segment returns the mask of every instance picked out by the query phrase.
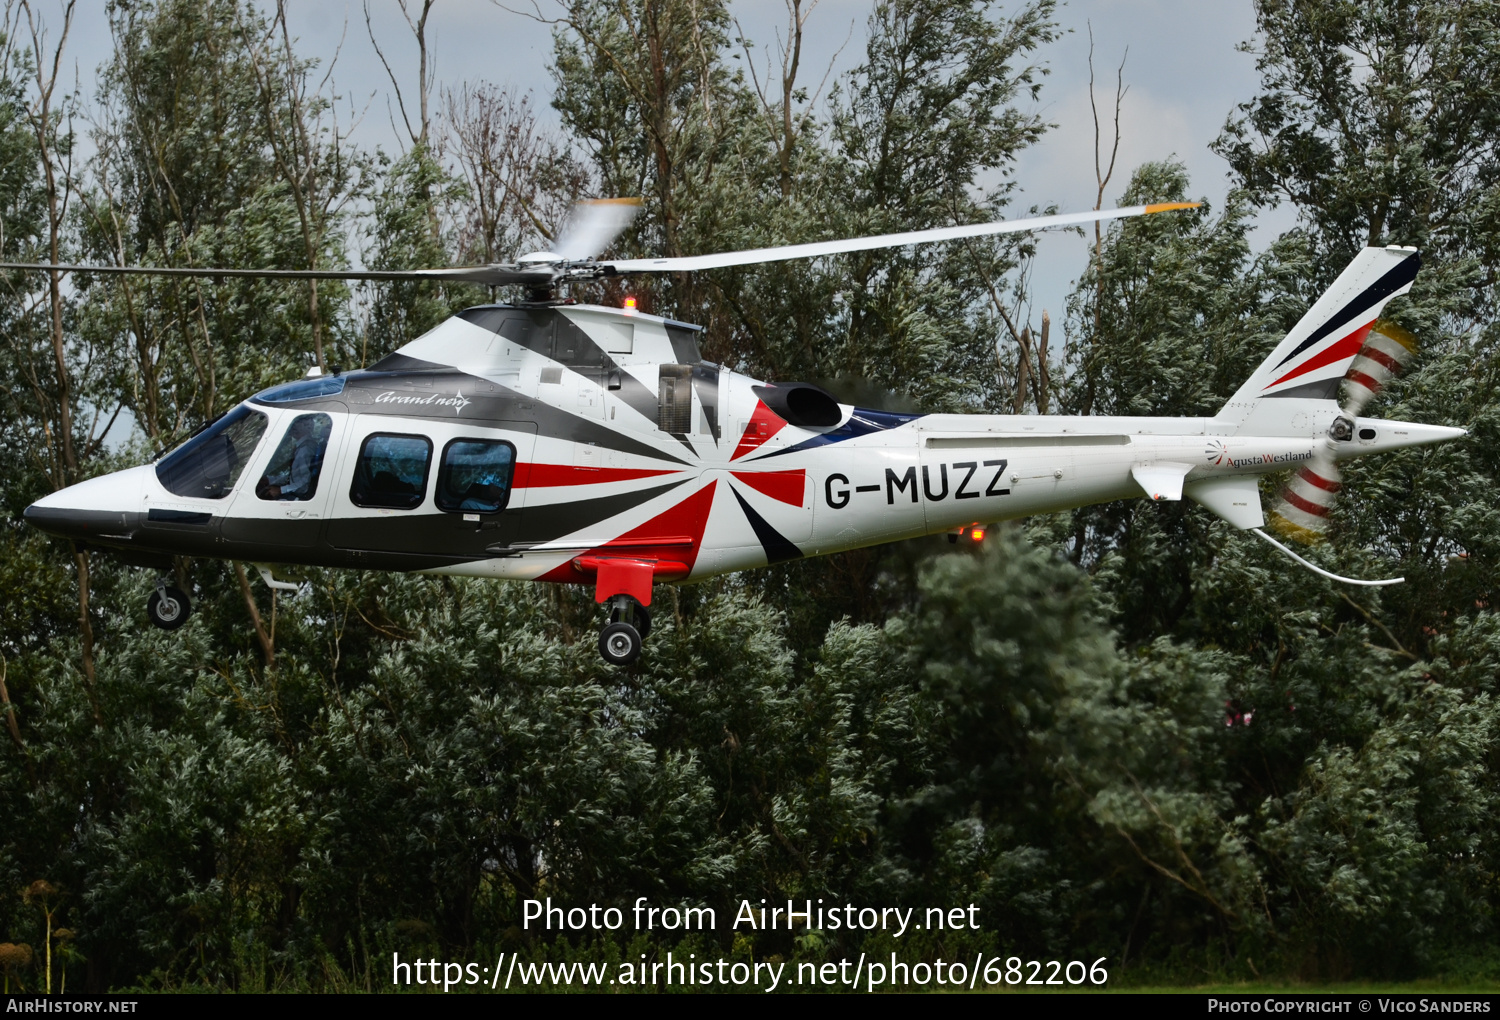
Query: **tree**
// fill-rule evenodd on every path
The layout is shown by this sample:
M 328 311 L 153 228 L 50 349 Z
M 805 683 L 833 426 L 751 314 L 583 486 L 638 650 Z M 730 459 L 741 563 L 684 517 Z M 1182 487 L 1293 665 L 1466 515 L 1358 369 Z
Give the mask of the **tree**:
M 1015 105 L 1024 96 L 1036 96 L 1043 70 L 1026 62 L 1034 50 L 1054 38 L 1051 2 L 1028 4 L 1006 20 L 994 19 L 985 5 L 956 0 L 942 4 L 882 3 L 871 17 L 866 62 L 850 75 L 846 96 L 834 119 L 834 136 L 847 169 L 854 233 L 875 234 L 996 218 L 1014 186 L 1007 172 L 1017 153 L 1042 135 L 1045 122 Z M 876 251 L 851 256 L 848 307 L 840 368 L 890 387 L 913 389 L 925 408 L 974 411 L 1005 400 L 979 380 L 990 379 L 999 326 L 1001 278 L 1017 268 L 1024 241 L 955 244 L 938 249 Z M 1002 182 L 977 200 L 973 197 L 980 176 L 998 172 Z
M 301 215 L 331 202 L 337 186 L 310 197 L 304 185 L 301 209 L 285 178 L 294 171 L 287 132 L 310 113 L 305 104 L 292 110 L 285 89 L 267 111 L 265 53 L 255 49 L 269 30 L 255 13 L 232 4 L 206 5 L 165 0 L 159 4 L 113 8 L 111 20 L 117 51 L 104 73 L 93 192 L 85 212 L 85 240 L 92 255 L 120 264 L 274 266 L 303 264 L 310 258 L 308 247 L 333 243 L 325 216 L 322 227 Z M 319 344 L 321 323 L 336 318 L 336 309 L 319 309 L 316 329 L 307 329 L 310 306 L 294 297 L 302 288 L 268 281 L 155 280 L 102 286 L 88 313 L 87 330 L 130 339 L 135 373 L 129 406 L 149 442 L 166 445 L 251 392 L 304 370 L 309 347 Z M 280 168 L 268 129 L 284 142 Z
M 1500 265 L 1495 216 L 1500 207 L 1500 163 L 1494 95 L 1500 94 L 1500 60 L 1493 42 L 1500 32 L 1500 13 L 1487 3 L 1391 1 L 1368 5 L 1277 1 L 1257 5 L 1263 93 L 1243 106 L 1216 144 L 1256 203 L 1293 202 L 1313 253 L 1316 285 L 1326 284 L 1360 245 L 1396 243 L 1419 246 L 1425 263 L 1411 294 L 1391 312 L 1417 334 L 1423 347 L 1415 371 L 1387 391 L 1368 415 L 1469 424 L 1488 438 L 1494 413 L 1496 272 Z M 1491 518 L 1496 499 L 1494 443 L 1482 441 L 1402 454 L 1357 467 L 1346 480 L 1342 533 L 1401 558 L 1413 581 L 1394 594 L 1398 633 L 1406 647 L 1424 646 L 1423 629 L 1447 630 L 1442 618 L 1469 614 L 1492 597 L 1497 565 Z
M 330 256 L 337 259 L 344 209 L 355 195 L 360 169 L 358 156 L 350 150 L 346 130 L 341 132 L 331 98 L 321 91 L 329 85 L 331 65 L 315 93 L 311 89 L 312 64 L 295 57 L 284 2 L 278 1 L 275 17 L 262 36 L 254 35 L 257 25 L 241 11 L 247 46 L 260 97 L 263 135 L 268 140 L 277 170 L 294 204 L 303 245 L 303 269 L 319 269 Z M 319 280 L 309 280 L 308 320 L 315 362 L 322 371 L 329 368 L 324 355 L 325 322 L 319 307 Z
M 489 84 L 465 85 L 445 92 L 445 140 L 457 161 L 466 186 L 466 211 L 459 212 L 456 245 L 462 264 L 507 262 L 531 251 L 546 249 L 556 236 L 575 202 L 592 188 L 587 169 L 576 160 L 560 139 L 538 125 L 531 95 L 521 96 Z
M 1262 0 L 1256 5 L 1262 94 L 1242 105 L 1216 146 L 1258 201 L 1290 200 L 1327 253 L 1347 260 L 1360 246 L 1399 243 L 1481 256 L 1493 247 L 1486 209 L 1500 175 L 1500 115 L 1491 99 L 1500 78 L 1500 58 L 1493 45 L 1497 13 L 1485 3 L 1388 0 L 1366 5 L 1333 0 Z

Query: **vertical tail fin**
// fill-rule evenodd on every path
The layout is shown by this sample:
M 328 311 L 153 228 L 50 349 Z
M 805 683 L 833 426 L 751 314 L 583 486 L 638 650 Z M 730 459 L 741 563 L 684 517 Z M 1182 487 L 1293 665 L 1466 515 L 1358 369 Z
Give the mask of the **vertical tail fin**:
M 1364 248 L 1220 411 L 1216 420 L 1238 426 L 1237 432 L 1261 435 L 1320 435 L 1340 412 L 1337 402 L 1339 385 L 1348 375 L 1352 385 L 1364 382 L 1349 371 L 1366 346 L 1370 333 L 1388 301 L 1409 291 L 1421 262 L 1414 248 Z M 1376 346 L 1377 353 L 1393 356 Z

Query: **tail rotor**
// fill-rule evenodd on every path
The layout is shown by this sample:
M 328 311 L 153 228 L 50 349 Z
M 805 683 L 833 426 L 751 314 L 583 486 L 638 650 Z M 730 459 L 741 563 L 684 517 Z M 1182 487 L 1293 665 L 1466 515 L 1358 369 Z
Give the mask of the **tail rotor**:
M 1342 489 L 1342 477 L 1337 462 L 1338 446 L 1354 439 L 1355 420 L 1371 399 L 1412 360 L 1418 347 L 1415 336 L 1394 322 L 1379 319 L 1371 328 L 1363 345 L 1344 376 L 1345 398 L 1340 413 L 1321 442 L 1315 446 L 1311 460 L 1296 472 L 1283 488 L 1270 515 L 1270 527 L 1283 536 L 1307 544 L 1323 540 L 1326 536 L 1329 515 Z

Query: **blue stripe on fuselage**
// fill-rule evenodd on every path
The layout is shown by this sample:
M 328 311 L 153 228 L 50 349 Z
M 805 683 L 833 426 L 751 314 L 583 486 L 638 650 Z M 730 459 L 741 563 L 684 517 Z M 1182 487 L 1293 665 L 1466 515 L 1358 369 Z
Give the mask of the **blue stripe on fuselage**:
M 899 427 L 926 416 L 922 414 L 910 414 L 855 408 L 847 421 L 837 429 L 815 436 L 795 445 L 768 453 L 761 457 L 747 458 L 747 462 L 751 460 L 760 460 L 831 444 Z

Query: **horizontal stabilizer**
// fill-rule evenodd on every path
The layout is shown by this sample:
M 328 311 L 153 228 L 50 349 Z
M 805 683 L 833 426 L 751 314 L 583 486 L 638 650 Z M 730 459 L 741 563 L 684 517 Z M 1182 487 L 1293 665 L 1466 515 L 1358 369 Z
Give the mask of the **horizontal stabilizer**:
M 1265 523 L 1257 476 L 1236 476 L 1224 478 L 1214 478 L 1192 482 L 1184 488 L 1188 497 L 1239 529 L 1262 528 Z

